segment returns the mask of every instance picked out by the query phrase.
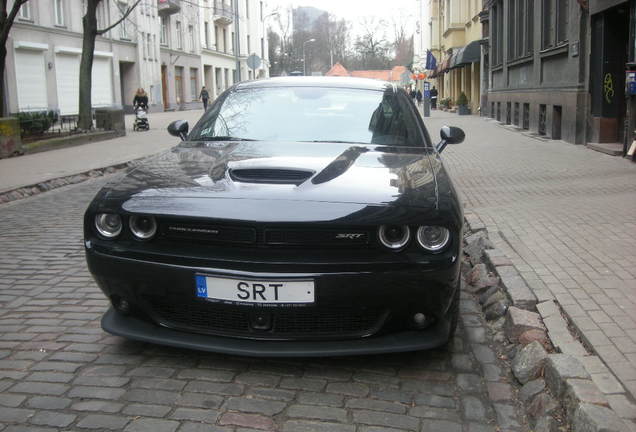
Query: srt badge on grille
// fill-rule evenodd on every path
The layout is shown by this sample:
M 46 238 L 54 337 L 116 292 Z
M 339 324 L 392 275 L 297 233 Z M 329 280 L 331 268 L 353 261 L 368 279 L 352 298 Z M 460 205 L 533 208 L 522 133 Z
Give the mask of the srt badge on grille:
M 361 233 L 338 233 L 335 238 L 338 239 L 351 239 L 351 240 L 355 239 L 359 239 L 363 237 L 365 235 Z

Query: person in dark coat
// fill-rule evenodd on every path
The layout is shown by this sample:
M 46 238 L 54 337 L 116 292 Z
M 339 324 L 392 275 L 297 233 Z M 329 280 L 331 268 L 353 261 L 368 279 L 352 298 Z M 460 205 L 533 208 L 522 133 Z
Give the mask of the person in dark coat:
M 409 93 L 409 95 L 414 101 L 416 97 L 416 91 L 413 89 L 411 89 Z
M 437 105 L 438 91 L 434 85 L 433 88 L 430 90 L 431 106 L 432 109 L 436 109 Z
M 203 103 L 204 111 L 207 111 L 208 102 L 209 98 L 209 94 L 205 86 L 203 86 L 200 93 L 199 98 L 202 102 Z
M 148 96 L 144 89 L 142 88 L 138 88 L 133 101 L 133 106 L 135 109 L 141 108 L 147 111 L 148 105 Z
M 423 98 L 422 92 L 418 89 L 416 93 L 416 99 L 419 106 L 422 102 L 422 98 Z

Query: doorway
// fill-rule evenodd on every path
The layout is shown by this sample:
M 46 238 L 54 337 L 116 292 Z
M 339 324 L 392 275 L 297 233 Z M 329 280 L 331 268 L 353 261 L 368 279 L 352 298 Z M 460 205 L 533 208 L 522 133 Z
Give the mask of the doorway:
M 625 67 L 628 59 L 629 35 L 629 3 L 608 9 L 591 17 L 591 58 L 600 60 L 591 62 L 590 71 L 591 117 L 591 142 L 612 143 L 622 141 L 624 133 L 624 125 L 626 113 L 626 103 L 624 95 L 625 81 Z
M 162 90 L 162 95 L 164 110 L 166 110 L 169 108 L 168 89 L 167 66 L 162 64 L 161 68 Z
M 177 66 L 175 69 L 175 85 L 176 101 L 177 105 L 181 106 L 184 102 L 183 93 L 183 67 Z
M 134 71 L 134 62 L 128 62 L 120 61 L 119 64 L 120 89 L 121 95 L 121 103 L 125 113 L 132 113 L 132 100 L 136 89 L 135 87 L 136 83 Z

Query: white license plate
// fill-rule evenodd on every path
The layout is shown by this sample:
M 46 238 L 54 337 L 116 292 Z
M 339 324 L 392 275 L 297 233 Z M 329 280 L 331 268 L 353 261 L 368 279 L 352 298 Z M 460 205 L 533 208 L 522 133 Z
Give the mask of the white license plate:
M 196 297 L 220 301 L 262 304 L 292 304 L 313 303 L 315 298 L 314 293 L 314 282 L 310 280 L 261 280 L 241 279 L 196 275 Z

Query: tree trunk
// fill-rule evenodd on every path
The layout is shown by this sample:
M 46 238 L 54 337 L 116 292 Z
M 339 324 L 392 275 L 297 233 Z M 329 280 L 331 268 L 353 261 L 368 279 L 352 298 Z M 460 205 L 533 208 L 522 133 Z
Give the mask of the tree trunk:
M 6 108 L 5 80 L 5 64 L 7 52 L 6 47 L 6 40 L 2 41 L 0 39 L 0 102 L 0 117 L 4 117 L 7 115 Z
M 92 103 L 91 96 L 93 59 L 97 29 L 96 9 L 101 0 L 87 0 L 86 13 L 82 20 L 83 24 L 83 43 L 80 66 L 79 81 L 79 111 L 78 128 L 82 130 L 91 130 L 93 126 L 92 115 Z

